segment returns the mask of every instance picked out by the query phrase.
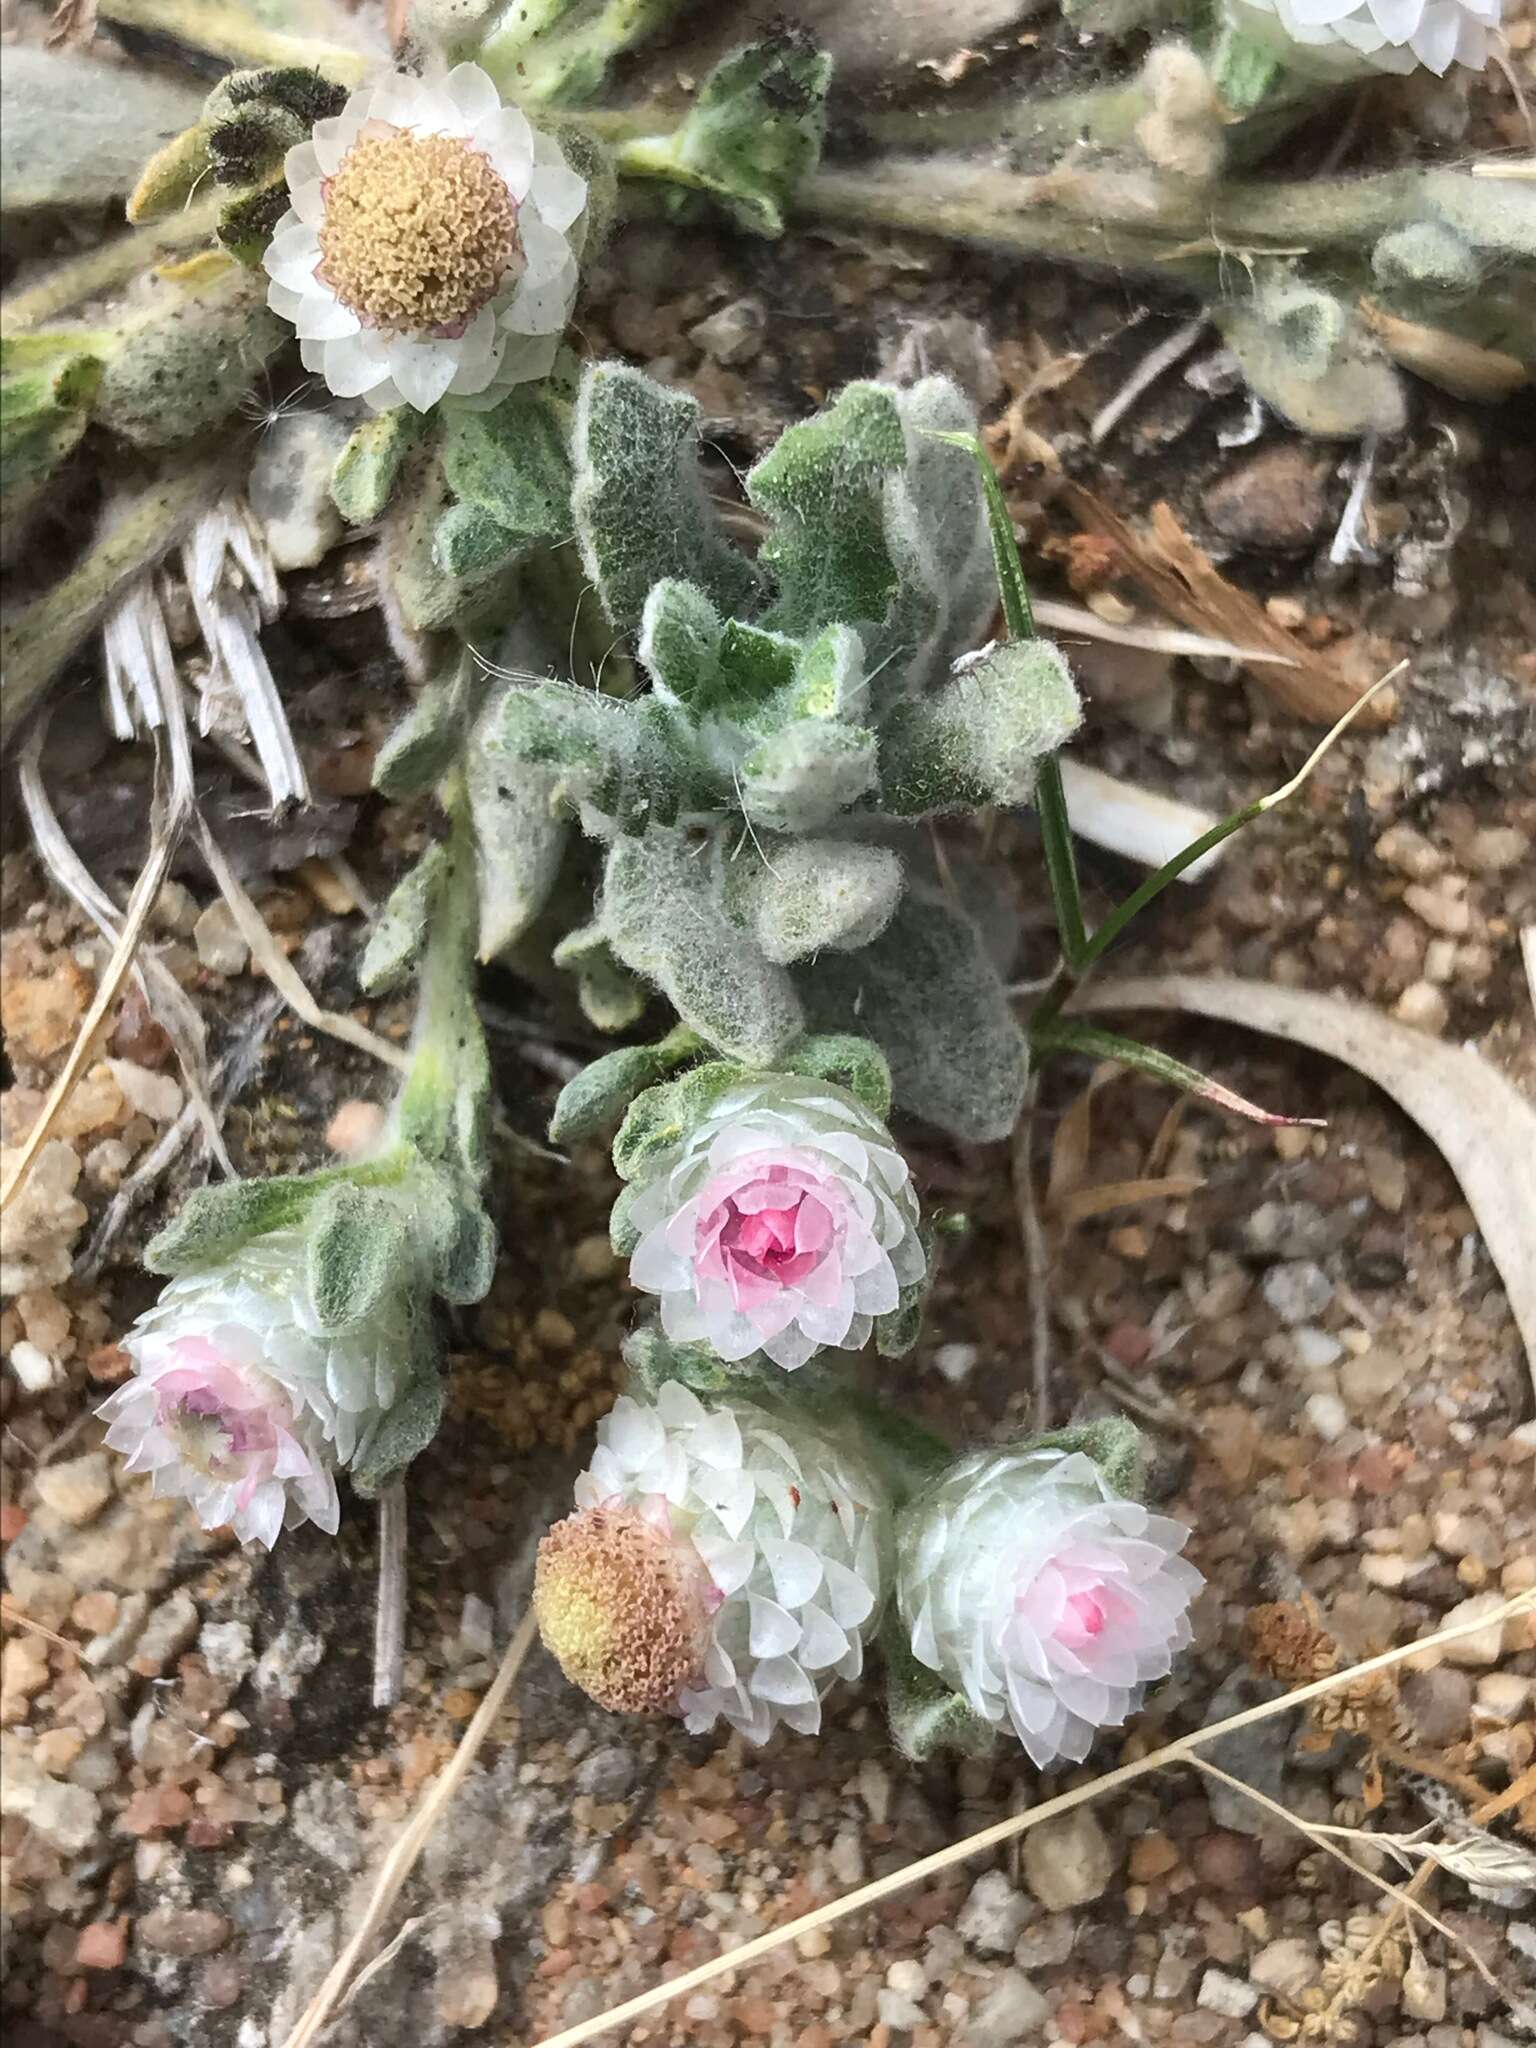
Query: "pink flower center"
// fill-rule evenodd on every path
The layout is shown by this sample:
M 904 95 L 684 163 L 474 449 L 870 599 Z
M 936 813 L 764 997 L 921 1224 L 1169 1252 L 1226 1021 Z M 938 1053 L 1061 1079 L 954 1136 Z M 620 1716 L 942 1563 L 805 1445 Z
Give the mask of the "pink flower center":
M 701 1274 L 725 1280 L 736 1308 L 749 1311 L 789 1287 L 802 1288 L 835 1248 L 836 1228 L 828 1203 L 801 1184 L 805 1176 L 780 1163 L 766 1166 L 698 1215 L 694 1259 Z
M 1073 1593 L 1066 1601 L 1064 1614 L 1056 1632 L 1058 1640 L 1073 1648 L 1098 1636 L 1105 1626 L 1106 1614 L 1099 1591 Z

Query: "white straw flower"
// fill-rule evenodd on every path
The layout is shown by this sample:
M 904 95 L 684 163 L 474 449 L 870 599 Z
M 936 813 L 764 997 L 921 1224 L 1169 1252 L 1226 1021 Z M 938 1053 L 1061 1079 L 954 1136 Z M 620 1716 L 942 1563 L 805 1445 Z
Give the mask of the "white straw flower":
M 883 1487 L 855 1449 L 820 1426 L 738 1398 L 706 1404 L 678 1382 L 667 1382 L 652 1402 L 622 1397 L 600 1425 L 598 1448 L 575 1488 L 576 1513 L 550 1531 L 540 1550 L 534 1597 L 543 1638 L 572 1681 L 614 1711 L 679 1713 L 692 1733 L 706 1731 L 722 1718 L 753 1742 L 763 1742 L 779 1721 L 804 1734 L 819 1731 L 822 1699 L 836 1678 L 858 1676 L 890 1582 L 890 1515 Z
M 256 1238 L 218 1266 L 177 1277 L 123 1340 L 136 1371 L 98 1410 L 109 1426 L 105 1442 L 127 1456 L 129 1470 L 150 1472 L 156 1494 L 187 1498 L 205 1527 L 233 1526 L 241 1540 L 271 1546 L 282 1529 L 310 1520 L 334 1533 L 339 1515 L 334 1468 L 361 1453 L 406 1382 L 411 1362 L 410 1297 L 402 1291 L 371 1316 L 329 1331 L 320 1325 L 306 1284 L 303 1232 L 287 1229 Z
M 480 408 L 496 403 L 510 386 L 548 373 L 576 293 L 577 267 L 570 236 L 586 206 L 587 183 L 569 167 L 557 143 L 502 100 L 487 73 L 464 62 L 442 77 L 393 75 L 352 95 L 340 115 L 317 122 L 310 140 L 289 150 L 285 162 L 291 208 L 278 222 L 265 257 L 271 308 L 294 324 L 305 364 L 339 397 L 363 397 L 375 411 L 405 403 L 424 413 L 446 397 Z
M 647 1179 L 631 1199 L 626 1222 L 639 1235 L 629 1274 L 636 1287 L 660 1296 L 662 1328 L 673 1341 L 706 1343 L 725 1361 L 741 1360 L 760 1350 L 781 1367 L 796 1370 L 824 1346 L 857 1349 L 869 1339 L 875 1319 L 896 1310 L 903 1289 L 922 1280 L 927 1265 L 909 1173 L 882 1123 L 855 1096 L 832 1084 L 790 1074 L 745 1080 L 720 1095 L 681 1142 L 646 1162 Z
M 1204 1581 L 1178 1554 L 1189 1534 L 1182 1526 L 1114 1493 L 1098 1464 L 1086 1454 L 1043 1448 L 979 1452 L 962 1460 L 916 1498 L 898 1517 L 897 1600 L 915 1655 L 993 1724 L 1007 1719 L 1037 1766 L 1085 1756 L 1097 1729 L 1121 1723 L 1140 1706 L 1146 1684 L 1169 1673 L 1175 1653 L 1191 1641 L 1186 1608 Z
M 1234 17 L 1257 39 L 1265 42 L 1298 69 L 1333 78 L 1359 77 L 1372 71 L 1407 74 L 1421 67 L 1441 76 L 1455 63 L 1482 70 L 1501 20 L 1502 0 L 1231 0 Z

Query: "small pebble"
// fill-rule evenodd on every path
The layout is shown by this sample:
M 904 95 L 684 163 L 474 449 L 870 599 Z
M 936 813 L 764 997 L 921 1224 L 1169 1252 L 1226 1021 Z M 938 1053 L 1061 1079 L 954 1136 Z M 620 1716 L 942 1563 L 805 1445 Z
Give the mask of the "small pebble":
M 40 1468 L 34 1476 L 34 1485 L 39 1498 L 46 1507 L 72 1526 L 84 1526 L 98 1516 L 113 1494 L 113 1476 L 111 1464 L 106 1453 L 96 1452 Z
M 152 1909 L 138 1923 L 138 1937 L 144 1946 L 158 1953 L 180 1958 L 207 1955 L 223 1947 L 233 1931 L 231 1922 L 223 1915 L 210 1909 L 160 1907 Z

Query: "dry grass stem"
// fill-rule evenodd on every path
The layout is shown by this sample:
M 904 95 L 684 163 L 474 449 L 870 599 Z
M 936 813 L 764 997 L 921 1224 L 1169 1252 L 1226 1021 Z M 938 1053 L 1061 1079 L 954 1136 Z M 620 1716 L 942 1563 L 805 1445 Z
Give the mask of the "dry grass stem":
M 409 1067 L 409 1055 L 348 1015 L 324 1009 L 314 998 L 299 973 L 277 945 L 257 907 L 234 872 L 205 821 L 197 819 L 197 832 L 200 848 L 224 900 L 255 961 L 292 1009 L 310 1026 L 366 1052 L 400 1072 Z
M 1143 357 L 1115 393 L 1094 417 L 1089 429 L 1089 440 L 1096 446 L 1105 440 L 1146 391 L 1170 368 L 1193 350 L 1207 329 L 1207 318 L 1203 315 L 1183 323 Z
M 393 1706 L 400 1697 L 403 1675 L 407 1591 L 406 1568 L 408 1520 L 404 1480 L 396 1477 L 379 1495 L 377 1510 L 378 1577 L 376 1601 L 372 1703 L 376 1708 Z
M 1063 634 L 1076 634 L 1110 644 L 1170 655 L 1294 667 L 1299 665 L 1296 657 L 1276 649 L 1248 646 L 1189 629 L 1139 624 L 1111 625 L 1089 609 L 1065 602 L 1032 598 L 1032 611 L 1037 624 Z
M 608 2011 L 541 2039 L 533 2048 L 577 2048 L 606 2031 L 631 2022 L 814 1931 L 874 1905 L 897 1892 L 935 1876 L 981 1852 L 1000 1846 L 1023 1832 L 1153 1772 L 1190 1760 L 1200 1747 L 1244 1727 L 1296 1708 L 1429 1649 L 1536 1610 L 1536 1592 L 1525 1592 L 1494 1612 L 1398 1647 L 1196 1731 L 1085 1784 L 1070 1789 L 790 1921 Z M 1431 1866 L 1404 1891 L 1412 1893 Z M 295 2038 L 285 2048 L 302 2048 Z
M 311 2048 L 335 2014 L 357 1966 L 397 1898 L 441 1816 L 453 1798 L 500 1713 L 535 1636 L 536 1624 L 531 1607 L 509 1642 L 495 1676 L 448 1765 L 431 1785 L 382 1864 L 364 1915 L 311 2002 L 285 2042 L 284 2048 Z
M 118 940 L 98 983 L 94 999 L 38 1119 L 20 1149 L 16 1162 L 0 1193 L 0 1211 L 6 1208 L 20 1189 L 92 1057 L 100 1035 L 126 981 L 159 893 L 168 876 L 185 821 L 177 819 L 159 823 L 151 852 L 130 896 Z
M 1320 1849 L 1392 1900 L 1400 1912 L 1410 1912 L 1432 1927 L 1462 1953 L 1497 1994 L 1500 1985 L 1475 1950 L 1447 1924 L 1422 1905 L 1410 1890 L 1392 1884 L 1344 1852 L 1329 1837 L 1334 1831 L 1313 1826 L 1280 1803 L 1204 1759 L 1194 1755 L 1187 1760 L 1199 1771 L 1242 1792 L 1245 1796 L 1297 1829 Z M 1347 1830 L 1352 1837 L 1368 1844 L 1373 1838 L 1367 1830 Z M 1384 1842 L 1378 1845 L 1388 1849 L 1393 1845 Z

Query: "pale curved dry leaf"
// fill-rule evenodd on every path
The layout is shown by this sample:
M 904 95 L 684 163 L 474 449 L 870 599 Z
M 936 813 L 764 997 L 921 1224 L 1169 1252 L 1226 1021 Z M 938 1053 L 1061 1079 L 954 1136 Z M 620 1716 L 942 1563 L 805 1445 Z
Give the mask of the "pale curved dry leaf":
M 1437 1145 L 1460 1185 L 1505 1288 L 1536 1381 L 1536 1109 L 1507 1077 L 1474 1051 L 1442 1042 L 1348 999 L 1231 977 L 1175 975 L 1098 982 L 1077 993 L 1073 1010 L 1175 1009 L 1255 1029 L 1326 1054 L 1349 1065 L 1382 1088 Z

